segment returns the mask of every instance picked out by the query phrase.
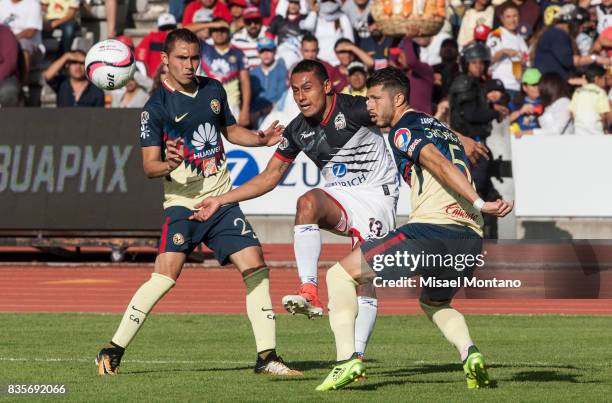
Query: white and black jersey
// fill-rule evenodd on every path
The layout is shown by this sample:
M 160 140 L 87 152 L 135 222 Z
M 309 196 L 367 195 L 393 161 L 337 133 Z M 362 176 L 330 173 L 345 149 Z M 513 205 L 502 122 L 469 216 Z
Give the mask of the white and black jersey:
M 302 150 L 317 166 L 321 171 L 326 183 L 325 187 L 382 187 L 387 195 L 397 195 L 399 190 L 396 169 L 392 158 L 378 129 L 373 126 L 366 105 L 366 98 L 340 94 L 335 94 L 332 109 L 326 118 L 321 122 L 310 119 L 301 114 L 290 122 L 284 132 L 283 138 L 274 156 L 286 162 L 292 162 Z

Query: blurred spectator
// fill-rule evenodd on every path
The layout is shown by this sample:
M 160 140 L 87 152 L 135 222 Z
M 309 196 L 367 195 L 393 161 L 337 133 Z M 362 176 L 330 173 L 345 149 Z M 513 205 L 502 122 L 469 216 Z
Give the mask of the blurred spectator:
M 76 15 L 80 4 L 80 0 L 40 0 L 43 7 L 43 13 L 44 17 L 43 28 L 50 35 L 56 29 L 61 30 L 62 34 L 60 45 L 60 54 L 70 50 L 75 34 L 77 28 Z
M 545 27 L 551 26 L 554 22 L 557 17 L 562 6 L 571 2 L 572 1 L 566 0 L 540 0 L 541 16 L 541 24 Z
M 20 87 L 18 76 L 19 45 L 15 36 L 8 26 L 0 25 L 0 107 L 5 107 L 18 106 L 19 101 Z
M 153 80 L 153 84 L 152 88 L 150 92 L 151 95 L 155 93 L 158 89 L 162 87 L 162 83 L 164 82 L 167 77 L 168 72 L 168 68 L 166 64 L 161 64 L 155 73 Z
M 369 68 L 374 68 L 374 62 L 373 58 L 346 38 L 341 38 L 335 44 L 334 49 L 336 56 L 341 63 L 334 68 L 335 72 L 331 77 L 333 78 L 332 85 L 335 92 L 340 92 L 349 84 L 348 77 L 348 66 L 354 61 L 356 57 Z
M 452 38 L 451 35 L 442 30 L 435 35 L 426 37 L 422 36 L 413 38 L 414 42 L 419 46 L 418 51 L 419 58 L 422 62 L 433 66 L 441 62 L 440 53 L 441 45 L 444 40 Z
M 520 18 L 519 20 L 517 32 L 523 35 L 525 39 L 526 39 L 539 28 L 541 11 L 540 6 L 536 0 L 508 0 L 517 6 Z M 497 26 L 502 24 L 501 20 L 502 18 L 502 11 L 501 6 L 496 7 L 495 14 L 495 21 L 493 26 L 497 27 Z
M 586 9 L 579 7 L 577 12 L 582 15 L 577 19 L 581 22 L 578 28 L 578 34 L 576 37 L 576 45 L 581 56 L 588 55 L 591 51 L 597 38 L 596 21 L 592 21 L 590 12 Z M 596 49 L 592 51 L 596 54 Z
M 228 0 L 228 6 L 229 10 L 232 17 L 232 20 L 230 24 L 230 31 L 232 34 L 240 30 L 245 24 L 243 17 L 243 14 L 247 6 L 247 0 Z
M 367 78 L 367 69 L 365 65 L 360 62 L 354 61 L 348 65 L 348 84 L 342 91 L 342 93 L 351 95 L 356 96 L 366 96 L 367 92 L 366 84 Z
M 499 105 L 505 107 L 509 102 L 509 98 L 502 81 L 498 79 L 489 79 L 484 82 L 484 87 L 486 98 L 490 106 L 495 107 L 495 105 Z
M 316 13 L 311 11 L 307 14 L 301 14 L 300 9 L 300 0 L 289 0 L 287 5 L 286 14 L 273 16 L 267 32 L 275 36 L 279 45 L 291 38 L 291 39 L 298 39 L 308 31 L 310 32 L 314 29 L 316 21 Z
M 184 13 L 185 3 L 186 0 L 168 0 L 168 12 L 174 16 L 177 22 L 178 21 L 182 21 L 183 13 Z
M 370 33 L 368 29 L 368 17 L 370 13 L 370 0 L 346 0 L 341 10 L 346 14 L 350 21 L 354 31 L 355 42 L 357 43 L 361 40 L 370 36 Z
M 144 76 L 138 71 L 136 71 L 133 78 L 126 84 L 127 85 L 119 90 L 111 91 L 111 107 L 116 108 L 141 108 L 145 105 L 149 98 L 149 94 L 146 87 L 148 78 Z
M 524 73 L 522 79 L 522 85 L 521 92 L 518 96 L 511 100 L 507 107 L 510 109 L 510 122 L 516 121 L 521 131 L 534 129 L 539 127 L 537 118 L 543 111 L 542 102 L 540 98 L 539 83 L 542 74 L 535 68 L 528 68 Z
M 44 73 L 44 78 L 49 85 L 56 93 L 56 103 L 57 107 L 104 107 L 104 93 L 87 80 L 84 67 L 85 53 L 79 50 L 64 53 L 61 57 L 54 61 Z M 62 69 L 66 69 L 66 73 L 62 73 Z
M 301 44 L 301 52 L 303 60 L 315 60 L 323 64 L 325 68 L 329 78 L 332 83 L 337 82 L 343 78 L 336 75 L 338 74 L 337 70 L 328 63 L 318 58 L 319 48 L 319 44 L 318 40 L 315 36 L 310 34 L 306 34 L 303 38 Z
M 539 84 L 539 91 L 542 104 L 544 109 L 542 115 L 538 117 L 539 128 L 519 132 L 518 137 L 523 134 L 548 135 L 573 134 L 573 128 L 571 115 L 569 110 L 570 100 L 567 95 L 568 91 L 567 85 L 557 73 L 548 73 L 541 76 Z
M 490 4 L 490 0 L 475 0 L 471 8 L 466 11 L 461 22 L 461 26 L 458 34 L 457 41 L 460 49 L 461 49 L 474 40 L 474 29 L 480 25 L 485 25 L 489 27 L 493 27 L 494 9 Z
M 502 26 L 491 32 L 487 40 L 487 45 L 491 51 L 492 57 L 490 70 L 492 78 L 501 80 L 512 99 L 519 94 L 521 88 L 520 83 L 523 67 L 528 58 L 528 48 L 524 39 L 517 32 L 519 25 L 519 9 L 514 2 L 508 1 L 498 7 Z
M 144 37 L 135 49 L 135 56 L 136 60 L 143 62 L 147 69 L 147 73 L 151 78 L 161 63 L 161 54 L 166 37 L 170 31 L 176 29 L 176 21 L 174 15 L 167 13 L 159 15 L 157 22 L 158 30 L 151 32 Z
M 433 97 L 432 102 L 436 105 L 448 97 L 449 90 L 451 85 L 455 79 L 460 73 L 460 69 L 458 61 L 459 54 L 457 42 L 453 39 L 446 39 L 442 44 L 440 51 L 440 57 L 442 62 L 434 66 L 434 82 Z
M 136 72 L 140 72 L 143 77 L 143 84 L 146 90 L 149 91 L 153 83 L 152 78 L 148 77 L 147 72 L 147 67 L 142 61 L 136 60 L 135 62 L 136 68 Z M 130 48 L 133 54 L 136 54 L 134 44 L 132 38 L 126 35 L 119 35 L 115 39 L 123 43 Z
M 569 72 L 574 66 L 584 66 L 594 62 L 605 65 L 610 64 L 610 59 L 592 54 L 590 55 L 581 56 L 574 51 L 573 38 L 575 37 L 583 15 L 579 13 L 576 7 L 572 4 L 567 4 L 562 7 L 553 21 L 552 25 L 543 31 L 533 46 L 534 52 L 534 66 L 543 74 L 551 72 L 557 73 L 565 80 L 567 80 Z
M 412 39 L 405 37 L 399 45 L 400 49 L 398 56 L 391 56 L 390 63 L 393 66 L 403 70 L 409 79 L 411 88 L 410 95 L 410 105 L 415 109 L 422 112 L 432 114 L 433 74 L 433 68 L 429 65 L 420 61 L 416 53 L 415 44 Z
M 202 60 L 201 67 L 207 76 L 215 79 L 221 82 L 226 90 L 228 103 L 232 113 L 239 125 L 248 126 L 250 121 L 250 111 L 251 89 L 250 79 L 248 71 L 248 62 L 246 57 L 240 49 L 230 46 L 230 39 L 229 24 L 222 19 L 217 17 L 213 21 L 221 24 L 220 26 L 210 29 L 213 45 L 202 43 Z
M 194 0 L 187 5 L 184 11 L 182 22 L 183 27 L 187 27 L 188 25 L 193 23 L 193 17 L 196 12 L 200 9 L 204 8 L 211 9 L 213 12 L 214 17 L 218 17 L 224 19 L 228 24 L 232 22 L 232 16 L 226 4 L 221 0 Z
M 266 29 L 263 28 L 261 12 L 256 7 L 250 7 L 244 11 L 244 20 L 245 26 L 239 31 L 234 34 L 231 40 L 231 44 L 242 51 L 247 58 L 248 62 L 247 66 L 249 69 L 258 66 L 261 62 L 257 48 L 258 40 L 264 38 L 266 35 Z
M 210 39 L 210 29 L 219 24 L 213 22 L 214 17 L 212 10 L 201 8 L 194 14 L 192 23 L 185 27 L 195 33 L 202 42 L 207 42 L 208 44 L 212 44 L 212 39 Z
M 316 11 L 318 8 L 318 17 L 316 23 L 316 27 L 313 34 L 318 38 L 320 45 L 320 52 L 319 57 L 334 66 L 338 65 L 339 62 L 334 51 L 334 46 L 338 39 L 343 38 L 349 39 L 352 43 L 354 40 L 353 29 L 349 19 L 342 11 L 339 3 L 334 0 L 323 0 L 320 4 L 312 4 L 311 7 Z M 316 1 L 310 0 L 314 3 Z
M 116 28 L 117 6 L 117 0 L 105 0 L 105 8 L 107 27 L 107 38 L 113 38 L 117 35 Z
M 508 109 L 497 103 L 489 104 L 483 78 L 491 60 L 490 50 L 483 43 L 475 42 L 465 47 L 462 52 L 461 63 L 462 73 L 452 83 L 449 93 L 450 123 L 451 128 L 475 140 L 486 144 L 486 139 L 491 133 L 493 119 L 499 121 L 508 114 Z M 497 199 L 499 195 L 492 184 L 489 160 L 481 158 L 471 169 L 472 177 L 477 191 L 482 198 L 487 201 L 492 201 Z M 485 219 L 485 238 L 497 238 L 497 219 Z M 488 90 L 496 90 L 494 86 Z
M 23 85 L 27 86 L 29 82 L 29 74 L 31 67 L 37 63 L 41 58 L 43 53 L 41 32 L 42 28 L 42 15 L 40 3 L 36 0 L 0 0 L 0 24 L 8 25 L 18 40 L 21 48 L 24 59 L 24 63 L 21 76 L 20 77 Z M 28 93 L 28 87 L 22 88 Z
M 601 0 L 601 3 L 596 7 L 597 19 L 597 32 L 600 33 L 604 31 L 608 27 L 612 26 L 612 0 Z
M 607 128 L 607 113 L 611 111 L 607 95 L 605 91 L 605 80 L 606 70 L 601 66 L 596 64 L 592 64 L 586 67 L 585 72 L 586 83 L 575 91 L 572 97 L 569 108 L 573 118 L 575 134 L 589 134 L 591 135 L 604 134 L 604 128 Z
M 288 72 L 283 60 L 276 60 L 276 46 L 273 39 L 264 37 L 258 41 L 258 50 L 261 60 L 261 64 L 250 71 L 252 93 L 251 104 L 251 124 L 255 127 L 259 127 L 260 122 L 270 113 L 274 106 L 288 90 L 288 82 L 287 80 Z
M 395 43 L 399 42 L 399 39 L 393 39 L 395 38 L 385 36 L 374 19 L 371 14 L 368 17 L 368 28 L 370 32 L 370 36 L 362 39 L 358 42 L 358 46 L 374 59 L 374 70 L 382 69 L 388 65 L 389 50 L 393 47 Z

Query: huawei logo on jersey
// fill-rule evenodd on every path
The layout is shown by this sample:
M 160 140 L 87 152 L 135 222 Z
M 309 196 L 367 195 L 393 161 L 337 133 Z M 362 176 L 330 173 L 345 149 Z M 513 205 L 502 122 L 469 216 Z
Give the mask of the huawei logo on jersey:
M 224 76 L 228 75 L 230 72 L 231 68 L 229 63 L 225 60 L 221 58 L 216 58 L 211 64 L 210 68 L 215 75 Z
M 218 152 L 220 148 L 218 145 L 218 138 L 216 130 L 214 126 L 207 122 L 204 126 L 200 124 L 197 130 L 193 132 L 191 144 L 198 151 L 195 155 L 196 158 L 207 158 Z
M 446 214 L 456 218 L 465 219 L 475 222 L 477 221 L 477 215 L 470 213 L 466 211 L 457 203 L 452 203 L 454 204 L 448 205 L 445 209 Z

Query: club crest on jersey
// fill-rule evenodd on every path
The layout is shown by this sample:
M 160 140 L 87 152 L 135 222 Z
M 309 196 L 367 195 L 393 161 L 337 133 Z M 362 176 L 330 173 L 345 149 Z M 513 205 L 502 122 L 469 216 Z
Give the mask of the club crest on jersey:
M 336 117 L 334 120 L 334 122 L 336 130 L 340 130 L 346 128 L 346 119 L 343 113 L 341 111 Z
M 281 150 L 284 150 L 289 146 L 289 142 L 287 138 L 286 137 L 282 137 L 278 148 Z
M 398 130 L 397 130 L 394 136 L 394 143 L 398 149 L 405 152 L 407 150 L 409 142 L 410 142 L 411 134 L 410 130 L 406 128 L 402 128 Z
M 215 99 L 212 99 L 210 103 L 211 110 L 216 114 L 219 114 L 221 111 L 221 105 L 219 100 Z
M 172 240 L 175 246 L 181 246 L 185 241 L 184 236 L 180 233 L 176 233 L 175 235 L 174 233 Z

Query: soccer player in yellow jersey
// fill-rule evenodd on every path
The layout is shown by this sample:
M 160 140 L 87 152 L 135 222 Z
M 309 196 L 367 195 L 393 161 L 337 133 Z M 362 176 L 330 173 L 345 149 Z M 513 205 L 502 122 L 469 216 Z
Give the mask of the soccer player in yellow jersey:
M 385 285 L 384 280 L 420 274 L 425 281 L 420 299 L 422 310 L 457 349 L 463 362 L 468 388 L 486 387 L 490 384 L 483 357 L 472 341 L 464 317 L 449 305 L 463 280 L 471 277 L 482 250 L 482 213 L 503 217 L 512 210 L 513 203 L 506 201 L 484 202 L 475 191 L 463 145 L 456 134 L 434 118 L 412 109 L 408 103 L 410 92 L 409 82 L 402 72 L 391 66 L 375 72 L 368 81 L 368 109 L 373 120 L 378 127 L 390 127 L 389 140 L 400 174 L 411 187 L 411 215 L 408 223 L 392 231 L 383 238 L 370 240 L 331 268 L 327 274 L 330 324 L 335 336 L 338 363 L 322 384 L 316 388 L 321 391 L 342 388 L 366 374 L 364 364 L 356 357 L 354 349 L 354 328 L 357 309 L 355 288 L 359 283 L 374 281 L 375 285 Z M 436 256 L 444 256 L 444 262 Z
M 170 32 L 165 42 L 161 60 L 168 68 L 168 78 L 146 104 L 141 115 L 140 139 L 145 173 L 149 178 L 163 178 L 164 192 L 164 215 L 159 252 L 151 278 L 136 291 L 109 346 L 101 350 L 96 358 L 99 374 L 115 374 L 124 352 L 157 302 L 174 286 L 188 255 L 202 242 L 212 249 L 218 261 L 223 265 L 232 262 L 241 273 L 246 287 L 247 312 L 254 334 L 258 355 L 254 372 L 277 375 L 302 375 L 297 371 L 290 369 L 276 353 L 275 322 L 269 290 L 269 276 L 260 244 L 253 230 L 236 203 L 225 205 L 215 215 L 202 222 L 189 219 L 195 212 L 194 206 L 204 198 L 224 194 L 232 189 L 221 135 L 232 143 L 244 146 L 271 146 L 280 142 L 282 129 L 275 121 L 266 131 L 253 132 L 238 126 L 228 107 L 226 92 L 217 80 L 195 76 L 200 60 L 200 44 L 196 35 L 184 28 Z

